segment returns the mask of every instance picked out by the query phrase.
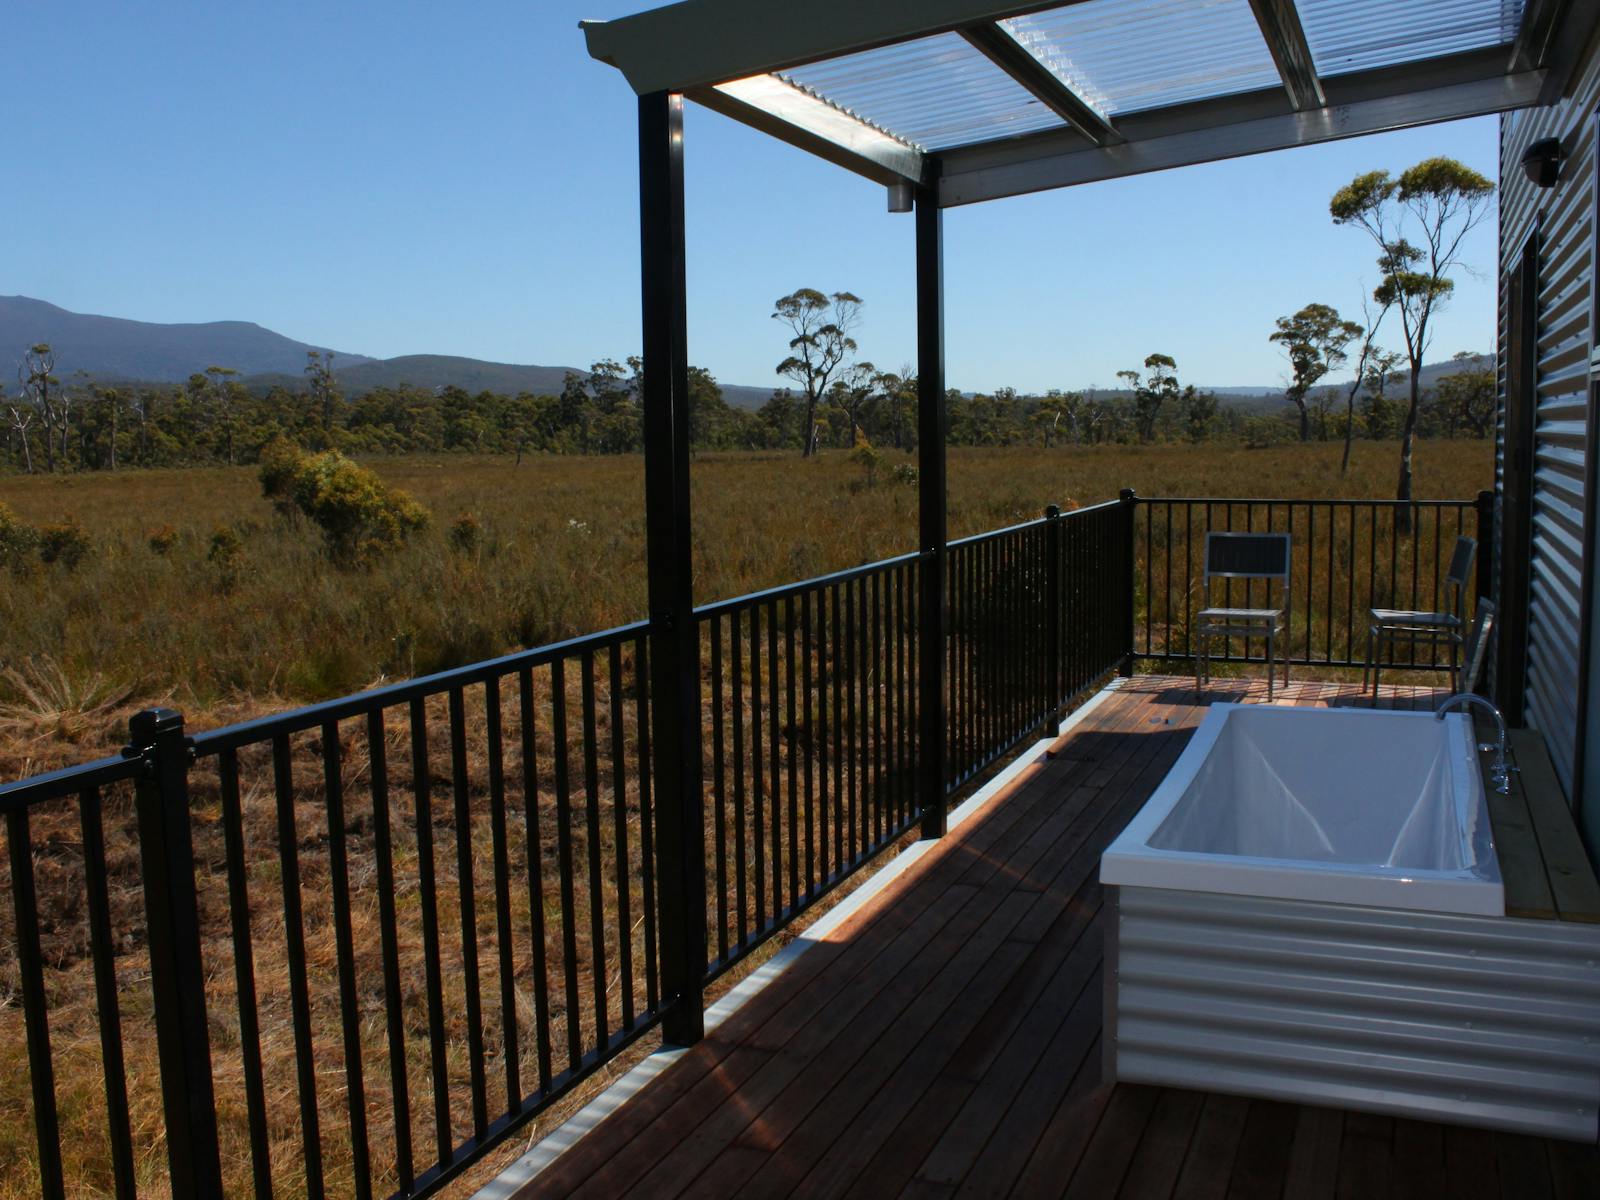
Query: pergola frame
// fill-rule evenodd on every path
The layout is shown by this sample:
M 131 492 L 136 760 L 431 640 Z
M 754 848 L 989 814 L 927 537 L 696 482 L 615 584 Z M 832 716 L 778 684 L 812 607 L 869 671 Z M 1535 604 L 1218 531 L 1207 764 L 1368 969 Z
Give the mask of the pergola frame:
M 918 0 L 809 0 L 803 4 L 753 4 L 745 0 L 686 0 L 617 21 L 584 23 L 590 53 L 620 69 L 639 95 L 643 373 L 651 716 L 659 855 L 662 986 L 670 1001 L 662 1021 L 665 1040 L 684 1045 L 702 1038 L 706 938 L 704 813 L 699 706 L 700 651 L 692 591 L 683 164 L 683 99 L 705 105 L 914 198 L 917 323 L 920 593 L 919 634 L 918 794 L 924 837 L 945 832 L 946 436 L 943 307 L 943 209 L 954 205 L 1546 103 L 1562 94 L 1600 13 L 1593 0 L 1528 0 L 1516 44 L 1324 78 L 1319 77 L 1293 0 L 1249 0 L 1282 86 L 1113 117 L 1100 112 L 997 23 L 1083 1 Z M 931 152 L 773 74 L 785 68 L 944 33 L 958 33 L 1070 126 Z

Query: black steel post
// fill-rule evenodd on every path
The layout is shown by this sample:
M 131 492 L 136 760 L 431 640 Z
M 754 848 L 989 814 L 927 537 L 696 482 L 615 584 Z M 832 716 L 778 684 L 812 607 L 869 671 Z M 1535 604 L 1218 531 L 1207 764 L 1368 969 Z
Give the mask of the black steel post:
M 1044 675 L 1048 691 L 1043 708 L 1052 726 L 1058 716 L 1064 697 L 1062 658 L 1064 613 L 1062 607 L 1062 543 L 1061 508 L 1052 504 L 1046 507 L 1043 514 L 1047 521 L 1045 541 L 1046 557 L 1045 603 L 1048 616 L 1046 635 L 1047 666 Z
M 206 1010 L 187 781 L 191 752 L 181 713 L 159 707 L 137 713 L 130 721 L 130 744 L 125 754 L 144 759 L 145 767 L 136 784 L 136 806 L 144 887 L 149 958 L 172 1194 L 177 1199 L 221 1196 L 222 1184 Z
M 929 180 L 917 189 L 915 201 L 915 238 L 918 362 L 919 544 L 920 550 L 919 640 L 918 787 L 922 811 L 921 830 L 923 837 L 941 837 L 947 830 L 945 782 L 947 760 L 945 674 L 948 621 L 946 589 L 947 536 L 946 449 L 947 423 L 944 364 L 942 218 L 937 189 L 937 164 L 929 164 Z
M 1476 523 L 1475 536 L 1478 543 L 1476 567 L 1476 595 L 1481 598 L 1492 595 L 1494 575 L 1494 526 L 1495 492 L 1491 490 L 1481 490 L 1476 499 Z
M 701 769 L 699 639 L 693 610 L 691 567 L 682 96 L 659 91 L 639 97 L 644 448 L 650 654 L 652 761 L 657 827 L 656 851 L 660 917 L 660 966 L 665 1003 L 662 1034 L 669 1043 L 691 1044 L 703 1037 L 703 988 L 707 960 L 705 847 Z
M 1126 602 L 1123 606 L 1124 625 L 1122 639 L 1123 655 L 1119 668 L 1120 676 L 1132 677 L 1135 646 L 1135 605 L 1137 592 L 1135 574 L 1137 559 L 1136 546 L 1137 524 L 1136 520 L 1137 498 L 1134 488 L 1122 488 L 1119 494 L 1125 516 L 1123 544 L 1125 560 L 1120 566 L 1120 573 L 1124 579 Z

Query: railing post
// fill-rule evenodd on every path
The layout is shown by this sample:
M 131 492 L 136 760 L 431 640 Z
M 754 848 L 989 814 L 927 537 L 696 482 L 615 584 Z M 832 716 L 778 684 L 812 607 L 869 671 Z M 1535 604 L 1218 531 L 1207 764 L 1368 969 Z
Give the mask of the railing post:
M 660 925 L 660 972 L 664 997 L 663 1036 L 670 1043 L 688 1046 L 704 1035 L 703 995 L 707 961 L 706 864 L 701 754 L 700 644 L 692 597 L 683 164 L 683 98 L 662 91 L 639 97 L 644 456 L 648 600 L 651 619 L 649 658 L 653 780 L 656 803 L 656 848 Z
M 1046 571 L 1045 601 L 1048 618 L 1046 651 L 1049 661 L 1044 675 L 1048 694 L 1043 708 L 1053 725 L 1064 698 L 1063 691 L 1062 651 L 1064 614 L 1062 610 L 1062 545 L 1061 508 L 1052 503 L 1044 509 L 1045 527 Z
M 146 914 L 147 936 L 172 1195 L 179 1200 L 223 1194 L 207 1020 L 187 780 L 192 751 L 181 713 L 160 707 L 135 714 L 129 722 L 130 744 L 124 753 L 145 761 L 135 789 Z
M 1119 669 L 1120 676 L 1132 677 L 1135 646 L 1136 554 L 1136 521 L 1137 495 L 1133 488 L 1122 488 L 1119 494 L 1125 513 L 1125 529 L 1123 541 L 1125 559 L 1121 572 L 1126 590 L 1122 644 L 1124 652 Z
M 1481 490 L 1476 498 L 1476 538 L 1478 542 L 1476 569 L 1476 595 L 1480 598 L 1492 595 L 1494 571 L 1494 519 L 1495 493 L 1491 490 Z

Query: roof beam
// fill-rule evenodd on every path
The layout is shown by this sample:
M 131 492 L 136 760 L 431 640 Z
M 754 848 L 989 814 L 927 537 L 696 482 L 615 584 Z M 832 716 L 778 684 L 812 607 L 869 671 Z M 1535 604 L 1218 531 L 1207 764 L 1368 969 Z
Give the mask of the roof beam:
M 1537 69 L 1548 65 L 1554 46 L 1556 36 L 1571 5 L 1569 0 L 1528 0 L 1512 51 L 1510 69 L 1516 71 Z
M 948 207 L 1184 166 L 1509 110 L 1537 104 L 1546 72 L 1534 71 L 1515 75 L 1487 74 L 1410 92 L 1386 93 L 1358 74 L 1329 80 L 1330 105 L 1322 109 L 1285 113 L 1281 92 L 1259 93 L 1162 112 L 1130 115 L 1118 121 L 1127 143 L 1100 148 L 1075 148 L 1058 133 L 1047 133 L 943 153 L 940 204 Z
M 960 30 L 963 37 L 1026 90 L 1098 146 L 1115 144 L 1124 140 L 1108 118 L 1082 98 L 1049 66 L 1002 26 L 995 23 L 985 23 Z
M 1295 111 L 1305 111 L 1325 107 L 1326 99 L 1294 0 L 1249 0 L 1257 21 Z
M 749 0 L 682 0 L 678 3 L 610 21 L 581 22 L 591 56 L 618 68 L 639 95 L 661 90 L 684 92 L 823 59 L 1080 2 L 1076 0 L 828 0 L 809 0 L 802 4 L 753 3 Z
M 1510 58 L 1510 71 L 1546 69 L 1548 81 L 1540 98 L 1541 104 L 1554 104 L 1566 95 L 1584 51 L 1594 36 L 1600 20 L 1600 5 L 1587 0 L 1528 0 Z
M 759 75 L 710 87 L 691 89 L 687 98 L 884 185 L 906 182 L 921 183 L 924 172 L 924 155 L 920 149 L 793 85 L 772 75 Z

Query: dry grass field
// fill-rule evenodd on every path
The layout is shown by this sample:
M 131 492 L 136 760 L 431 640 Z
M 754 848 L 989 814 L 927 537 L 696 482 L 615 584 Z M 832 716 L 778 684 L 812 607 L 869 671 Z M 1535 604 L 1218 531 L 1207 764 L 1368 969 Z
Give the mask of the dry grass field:
M 517 467 L 507 458 L 419 457 L 373 461 L 384 479 L 411 492 L 434 514 L 431 528 L 369 571 L 338 570 L 326 561 L 316 529 L 275 516 L 249 467 L 0 479 L 0 501 L 34 524 L 76 518 L 94 539 L 86 560 L 73 570 L 56 563 L 0 586 L 0 753 L 0 773 L 11 776 L 112 744 L 119 731 L 80 712 L 116 713 L 161 698 L 204 727 L 250 712 L 349 693 L 381 680 L 408 677 L 626 623 L 644 615 L 642 461 L 637 458 L 534 458 Z M 862 468 L 838 452 L 807 463 L 792 455 L 710 455 L 697 460 L 693 475 L 697 602 L 717 600 L 867 562 L 915 548 L 916 490 L 879 469 L 876 486 L 866 487 Z M 1069 508 L 1114 497 L 1123 486 L 1147 495 L 1384 497 L 1392 492 L 1396 446 L 1358 442 L 1349 476 L 1339 477 L 1337 446 L 1326 443 L 1251 451 L 1235 445 L 955 450 L 950 455 L 950 533 L 954 538 L 1032 518 L 1051 502 Z M 1491 450 L 1483 441 L 1422 442 L 1418 454 L 1418 497 L 1469 499 L 1492 481 Z M 236 579 L 207 559 L 211 536 L 218 527 L 232 527 L 244 542 Z M 469 553 L 452 548 L 448 527 L 463 513 L 482 524 L 481 545 Z M 177 537 L 164 554 L 151 547 L 164 531 Z
M 135 708 L 159 699 L 185 711 L 194 730 L 634 620 L 644 613 L 642 466 L 639 460 L 450 458 L 379 459 L 371 465 L 433 510 L 433 526 L 372 570 L 342 571 L 328 564 L 315 529 L 275 517 L 250 469 L 0 479 L 0 499 L 30 523 L 76 518 L 92 536 L 90 554 L 73 570 L 56 564 L 0 581 L 0 769 L 7 779 L 112 750 Z M 567 968 L 556 867 L 560 821 L 547 791 L 529 798 L 505 753 L 506 861 L 517 897 L 504 933 L 494 923 L 495 814 L 481 690 L 465 697 L 467 838 L 462 849 L 444 698 L 425 707 L 429 783 L 418 788 L 401 712 L 385 729 L 401 994 L 405 1001 L 413 1141 L 424 1160 L 434 1143 L 421 905 L 424 854 L 433 854 L 453 1136 L 470 1132 L 459 862 L 473 863 L 491 1114 L 503 1099 L 497 955 L 511 945 L 524 1090 L 539 1058 L 528 948 L 540 918 L 553 980 Z M 881 467 L 874 487 L 843 454 L 805 463 L 792 456 L 721 455 L 695 463 L 696 598 L 708 602 L 912 549 L 917 493 Z M 1034 517 L 1047 502 L 1071 507 L 1110 498 L 1127 485 L 1146 495 L 1382 497 L 1391 491 L 1395 446 L 1359 443 L 1350 476 L 1338 477 L 1338 446 L 961 450 L 951 454 L 951 536 L 960 536 Z M 35 813 L 33 836 L 68 1175 L 92 1195 L 111 1190 L 102 1077 L 83 895 L 84 848 L 75 805 Z M 637 780 L 602 773 L 593 787 L 575 779 L 571 799 L 577 1013 L 555 989 L 546 1006 L 561 1069 L 566 1030 L 593 1037 L 597 994 L 613 1028 L 625 1011 L 617 964 L 624 939 L 642 960 L 641 819 Z M 285 822 L 266 746 L 240 755 L 239 798 L 274 1177 L 280 1195 L 304 1193 L 281 871 Z M 337 948 L 323 730 L 294 737 L 291 828 L 298 855 L 321 1128 L 330 1194 L 350 1194 L 352 1162 L 344 1105 Z M 373 741 L 358 721 L 337 728 L 336 779 L 345 803 L 354 953 L 376 1184 L 381 1195 L 395 1186 L 374 845 Z M 215 1070 L 229 1188 L 248 1191 L 249 1161 L 222 814 L 228 799 L 213 758 L 190 776 Z M 161 1195 L 165 1155 L 142 931 L 137 842 L 127 795 L 105 796 L 106 856 L 141 1194 Z M 27 1073 L 9 903 L 0 910 L 0 1113 L 0 1200 L 37 1194 Z M 1468 499 L 1491 482 L 1490 448 L 1483 442 L 1434 442 L 1418 449 L 1419 497 Z M 631 755 L 637 712 L 600 675 L 597 738 L 604 747 L 616 718 Z M 603 872 L 604 976 L 589 933 L 590 831 Z M 224 524 L 242 536 L 244 561 L 230 579 L 206 556 L 213 531 Z M 546 764 L 554 747 L 549 673 L 537 677 L 537 753 Z M 452 545 L 448 529 L 461 513 L 478 519 L 482 543 L 467 551 Z M 517 729 L 522 703 L 513 685 L 503 694 L 506 729 Z M 546 880 L 542 906 L 525 893 L 534 861 Z M 635 977 L 632 1002 L 645 1003 L 645 982 Z M 624 887 L 633 917 L 619 919 Z

